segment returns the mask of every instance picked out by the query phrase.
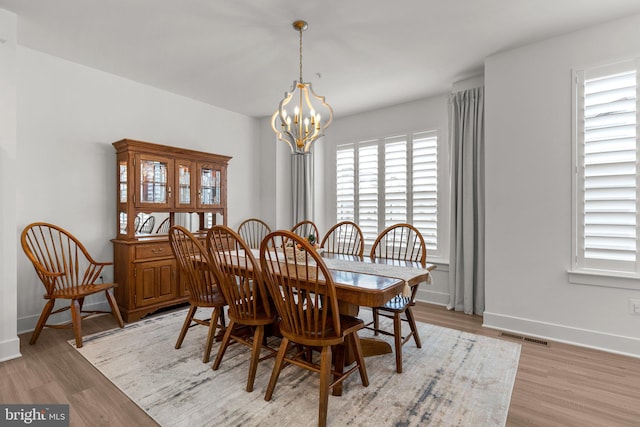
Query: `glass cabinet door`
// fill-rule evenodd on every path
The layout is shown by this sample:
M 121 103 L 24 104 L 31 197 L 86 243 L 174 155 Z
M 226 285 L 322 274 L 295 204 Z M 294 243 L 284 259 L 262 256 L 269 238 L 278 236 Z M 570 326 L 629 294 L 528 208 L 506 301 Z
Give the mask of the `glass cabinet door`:
M 172 175 L 172 159 L 155 158 L 139 155 L 136 160 L 138 167 L 137 186 L 139 191 L 135 202 L 136 206 L 143 207 L 170 207 L 170 202 Z
M 198 165 L 199 177 L 199 187 L 197 205 L 202 208 L 217 206 L 221 204 L 221 189 L 220 185 L 221 181 L 221 168 L 214 164 L 203 164 Z
M 177 159 L 175 162 L 175 171 L 177 192 L 175 202 L 175 207 L 186 208 L 193 208 L 195 204 L 194 190 L 195 186 L 195 172 L 193 162 L 187 160 Z

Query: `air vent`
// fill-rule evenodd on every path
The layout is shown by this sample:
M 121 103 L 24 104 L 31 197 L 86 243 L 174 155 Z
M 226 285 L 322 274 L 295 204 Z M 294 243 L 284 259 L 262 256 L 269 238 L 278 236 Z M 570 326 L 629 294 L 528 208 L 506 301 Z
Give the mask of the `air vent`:
M 548 341 L 537 338 L 528 337 L 524 336 L 522 341 L 529 342 L 540 345 L 547 346 L 548 348 L 549 344 Z
M 503 337 L 531 343 L 544 346 L 549 347 L 549 345 L 548 341 L 539 338 L 529 337 L 512 333 L 506 332 L 500 332 L 500 336 Z

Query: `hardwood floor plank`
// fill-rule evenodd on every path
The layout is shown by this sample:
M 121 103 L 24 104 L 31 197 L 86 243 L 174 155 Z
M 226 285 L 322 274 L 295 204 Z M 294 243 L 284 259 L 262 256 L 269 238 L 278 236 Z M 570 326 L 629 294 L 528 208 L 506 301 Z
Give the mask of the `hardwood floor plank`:
M 548 347 L 522 341 L 522 350 L 506 426 L 564 427 L 569 425 L 590 426 L 640 426 L 640 360 L 633 358 L 574 346 L 562 343 L 550 342 Z M 0 403 L 70 403 L 71 426 L 153 426 L 157 425 L 147 414 L 130 400 L 66 342 L 74 337 L 71 330 L 45 329 L 35 346 L 28 345 L 30 334 L 20 335 L 22 358 L 0 363 Z M 482 317 L 449 311 L 440 306 L 418 303 L 414 309 L 416 320 L 508 341 L 514 340 L 499 335 L 499 331 L 482 327 Z M 112 316 L 100 316 L 83 322 L 84 335 L 116 327 Z

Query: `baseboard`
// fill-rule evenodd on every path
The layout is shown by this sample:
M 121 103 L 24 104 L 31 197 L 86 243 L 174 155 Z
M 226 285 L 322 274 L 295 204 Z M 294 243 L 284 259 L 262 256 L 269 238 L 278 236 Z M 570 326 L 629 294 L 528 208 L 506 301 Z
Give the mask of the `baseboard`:
M 2 362 L 20 357 L 22 356 L 20 352 L 20 340 L 17 336 L 11 339 L 0 342 L 0 362 Z
M 424 289 L 426 287 L 419 287 L 416 297 L 416 301 L 434 304 L 444 306 L 448 305 L 449 299 L 449 294 L 447 293 L 433 291 Z
M 506 316 L 485 311 L 483 315 L 483 327 L 559 342 L 608 352 L 636 358 L 640 358 L 640 339 L 619 335 L 602 333 L 602 332 L 572 327 L 510 316 Z
M 39 314 L 18 318 L 17 325 L 18 334 L 20 334 L 33 331 L 39 319 L 40 313 Z M 69 322 L 72 318 L 69 310 L 49 316 L 48 324 L 61 324 Z M 93 310 L 110 311 L 111 309 L 105 298 L 104 301 L 97 302 L 89 304 L 85 304 L 83 307 L 84 310 Z M 59 302 L 68 304 L 69 300 L 63 300 Z

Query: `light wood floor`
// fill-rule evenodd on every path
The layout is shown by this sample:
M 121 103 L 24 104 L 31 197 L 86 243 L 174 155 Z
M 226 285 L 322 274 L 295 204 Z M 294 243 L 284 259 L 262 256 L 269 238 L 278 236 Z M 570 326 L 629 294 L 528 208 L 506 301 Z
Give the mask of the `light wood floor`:
M 640 426 L 640 360 L 593 350 L 552 342 L 547 346 L 526 342 L 522 346 L 521 355 L 507 422 L 507 426 L 607 426 Z M 28 344 L 30 334 L 20 336 L 23 357 L 0 363 L 0 403 L 70 403 L 71 426 L 156 426 L 155 422 L 106 379 L 65 341 L 73 338 L 71 330 L 45 329 L 34 347 Z M 442 307 L 419 303 L 415 311 L 417 320 L 482 335 L 498 337 L 498 331 L 482 328 L 482 318 L 449 311 Z M 85 335 L 115 327 L 115 322 L 110 315 L 86 320 L 83 325 Z

